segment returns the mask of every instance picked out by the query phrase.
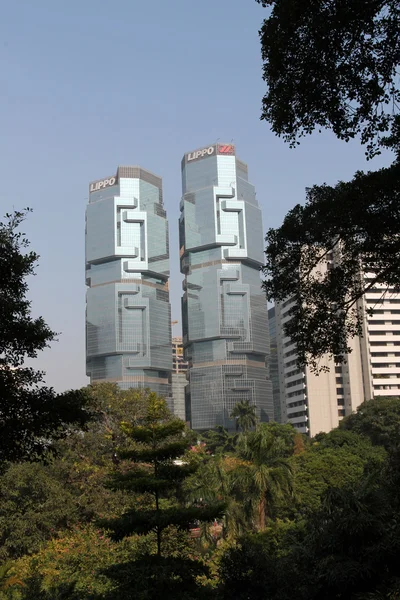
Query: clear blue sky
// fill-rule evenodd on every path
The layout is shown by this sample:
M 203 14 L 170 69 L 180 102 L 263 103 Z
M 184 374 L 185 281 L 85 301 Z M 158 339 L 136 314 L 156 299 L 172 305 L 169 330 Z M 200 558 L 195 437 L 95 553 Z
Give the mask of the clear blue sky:
M 367 167 L 360 146 L 336 141 L 330 134 L 314 135 L 292 151 L 259 120 L 263 88 L 258 30 L 267 11 L 253 0 L 112 0 L 36 0 L 15 0 L 2 3 L 0 26 L 0 135 L 1 213 L 30 205 L 34 210 L 25 227 L 34 248 L 40 255 L 40 265 L 29 286 L 35 315 L 42 314 L 52 328 L 61 333 L 59 341 L 41 355 L 35 365 L 47 372 L 47 382 L 60 391 L 86 384 L 84 333 L 85 305 L 84 265 L 84 216 L 89 181 L 114 173 L 118 164 L 138 164 L 162 176 L 171 234 L 171 289 L 173 318 L 180 320 L 181 277 L 179 273 L 177 227 L 181 192 L 180 161 L 184 152 L 209 143 L 234 140 L 239 157 L 249 164 L 250 180 L 255 183 L 264 218 L 264 229 L 279 225 L 287 210 L 303 200 L 305 186 L 350 178 L 355 170 Z M 381 157 L 374 162 L 374 168 L 386 161 Z

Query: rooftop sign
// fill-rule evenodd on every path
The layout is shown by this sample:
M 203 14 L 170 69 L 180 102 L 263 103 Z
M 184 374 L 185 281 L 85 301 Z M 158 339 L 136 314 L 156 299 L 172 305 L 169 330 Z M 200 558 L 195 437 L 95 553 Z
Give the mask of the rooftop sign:
M 89 190 L 90 194 L 91 193 L 102 190 L 108 187 L 116 185 L 117 181 L 117 175 L 115 175 L 104 179 L 95 181 L 90 183 Z
M 194 161 L 212 156 L 219 155 L 235 155 L 235 149 L 234 145 L 230 144 L 215 144 L 210 146 L 201 148 L 201 149 L 191 152 L 187 153 L 184 158 L 185 164 L 190 163 Z

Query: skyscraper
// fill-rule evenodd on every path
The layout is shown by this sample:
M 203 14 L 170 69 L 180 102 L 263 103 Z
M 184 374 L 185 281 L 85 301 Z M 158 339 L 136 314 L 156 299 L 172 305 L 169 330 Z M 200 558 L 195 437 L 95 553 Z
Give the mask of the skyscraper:
M 259 270 L 263 262 L 263 232 L 261 212 L 256 199 L 254 186 L 249 183 L 247 165 L 237 158 L 233 144 L 215 144 L 186 154 L 182 161 L 182 180 L 183 194 L 180 207 L 180 246 L 181 270 L 184 274 L 182 306 L 184 349 L 189 365 L 189 384 L 186 389 L 189 416 L 193 429 L 205 429 L 220 425 L 232 429 L 235 425 L 230 416 L 235 404 L 247 399 L 253 404 L 260 419 L 266 421 L 273 417 L 272 388 L 266 365 L 269 344 L 266 300 L 262 291 Z
M 147 387 L 170 399 L 170 378 L 172 366 L 170 305 L 169 300 L 169 253 L 168 226 L 162 198 L 162 182 L 159 177 L 139 167 L 119 166 L 115 175 L 91 183 L 89 189 L 89 202 L 86 213 L 86 283 L 88 287 L 86 310 L 86 348 L 87 370 L 91 383 L 106 381 L 117 382 L 122 389 L 134 387 Z
M 172 379 L 172 389 L 173 409 L 174 415 L 186 421 L 185 398 L 185 390 L 187 383 L 186 377 L 188 364 L 184 359 L 182 337 L 172 337 L 172 358 L 173 362 Z

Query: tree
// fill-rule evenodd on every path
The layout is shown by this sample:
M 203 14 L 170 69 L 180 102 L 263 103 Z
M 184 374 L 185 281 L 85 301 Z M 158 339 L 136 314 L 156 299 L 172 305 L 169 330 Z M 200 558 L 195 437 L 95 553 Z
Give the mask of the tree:
M 255 410 L 255 406 L 250 404 L 250 400 L 244 400 L 236 404 L 230 416 L 236 420 L 236 431 L 240 430 L 245 434 L 252 428 L 256 426 L 257 420 Z
M 0 224 L 0 463 L 25 459 L 33 460 L 41 456 L 49 450 L 52 440 L 62 437 L 71 425 L 83 427 L 91 416 L 86 395 L 79 391 L 71 391 L 57 396 L 54 390 L 43 385 L 43 373 L 25 365 L 26 360 L 36 358 L 38 352 L 47 347 L 56 335 L 46 324 L 42 317 L 34 319 L 31 315 L 31 304 L 26 297 L 28 292 L 27 277 L 33 275 L 38 259 L 37 253 L 26 251 L 29 245 L 27 238 L 18 230 L 28 211 L 7 214 L 5 222 Z
M 304 536 L 304 523 L 285 522 L 279 521 L 271 523 L 264 532 L 240 537 L 235 543 L 224 548 L 218 566 L 218 575 L 219 583 L 218 590 L 221 600 L 276 600 L 290 600 L 293 596 L 293 590 L 296 589 L 296 598 L 305 598 L 302 594 L 302 584 L 308 574 L 298 570 L 298 564 L 294 562 L 294 549 Z
M 318 434 L 308 450 L 291 458 L 291 464 L 293 471 L 293 498 L 285 498 L 279 503 L 277 513 L 282 518 L 299 519 L 311 515 L 320 509 L 321 503 L 325 493 L 331 488 L 341 489 L 362 479 L 366 468 L 372 469 L 383 464 L 386 454 L 383 448 L 373 446 L 369 440 L 349 431 L 335 430 L 327 434 Z
M 358 481 L 340 489 L 332 489 L 327 491 L 320 510 L 312 516 L 307 525 L 307 535 L 304 541 L 301 558 L 306 572 L 311 573 L 310 583 L 313 588 L 311 598 L 318 600 L 346 598 L 367 598 L 369 593 L 373 597 L 390 598 L 389 591 L 394 592 L 398 587 L 398 563 L 397 558 L 400 548 L 400 529 L 398 517 L 399 503 L 399 459 L 397 451 L 381 466 Z
M 395 134 L 397 145 L 399 141 L 397 128 L 400 94 L 398 87 L 397 69 L 400 59 L 400 17 L 398 0 L 347 0 L 333 2 L 324 0 L 301 4 L 295 0 L 256 0 L 264 6 L 271 5 L 273 10 L 264 22 L 260 32 L 263 64 L 263 78 L 268 87 L 263 103 L 262 119 L 267 120 L 276 134 L 295 145 L 299 137 L 311 133 L 317 128 L 331 128 L 338 138 L 346 141 L 360 135 L 362 144 L 367 144 L 368 155 L 373 156 L 385 142 L 382 138 L 383 133 Z
M 147 407 L 145 416 L 136 423 L 124 422 L 122 426 L 131 443 L 119 451 L 119 458 L 130 463 L 122 470 L 116 471 L 111 480 L 111 486 L 115 489 L 124 489 L 131 492 L 145 494 L 148 499 L 146 508 L 136 507 L 124 513 L 120 518 L 106 521 L 103 524 L 112 530 L 114 539 L 121 540 L 135 533 L 142 535 L 154 534 L 156 541 L 156 552 L 148 554 L 128 565 L 121 565 L 108 571 L 108 575 L 117 582 L 119 591 L 125 598 L 133 597 L 137 599 L 154 597 L 175 598 L 184 592 L 188 595 L 184 598 L 194 598 L 197 591 L 197 585 L 195 577 L 205 571 L 201 562 L 182 556 L 168 556 L 163 550 L 163 540 L 167 529 L 173 525 L 179 530 L 188 531 L 194 522 L 201 521 L 208 522 L 223 515 L 223 503 L 192 506 L 187 505 L 182 493 L 183 483 L 195 468 L 185 456 L 188 445 L 184 435 L 186 426 L 183 421 L 173 418 L 164 399 L 160 398 L 153 392 L 147 392 Z
M 377 305 L 388 295 L 388 288 L 400 289 L 400 270 L 398 261 L 392 259 L 400 253 L 400 214 L 399 210 L 400 190 L 400 161 L 390 167 L 366 174 L 357 173 L 353 180 L 347 183 L 341 182 L 334 186 L 315 186 L 308 190 L 306 206 L 297 205 L 287 214 L 281 227 L 275 230 L 271 228 L 267 234 L 266 264 L 264 271 L 266 278 L 263 285 L 269 300 L 283 301 L 290 297 L 296 299 L 296 304 L 291 313 L 291 318 L 285 326 L 286 333 L 296 343 L 301 365 L 308 363 L 316 369 L 318 359 L 326 353 L 343 363 L 347 353 L 351 352 L 347 339 L 362 334 L 365 316 L 374 314 L 374 307 L 365 308 L 361 301 L 366 291 L 375 288 L 381 291 L 382 296 Z M 362 271 L 369 274 L 367 278 L 363 276 Z
M 265 529 L 267 518 L 272 516 L 272 510 L 276 501 L 285 494 L 290 495 L 292 491 L 293 471 L 287 456 L 293 449 L 294 430 L 291 425 L 279 425 L 275 423 L 267 424 L 261 423 L 256 431 L 248 434 L 247 438 L 242 439 L 239 448 L 239 456 L 244 459 L 245 463 L 239 466 L 236 472 L 236 480 L 238 488 L 244 491 L 244 496 L 252 509 L 257 528 L 260 532 Z M 288 443 L 288 429 L 292 437 L 290 447 Z
M 242 489 L 237 480 L 237 469 L 245 463 L 235 456 L 225 456 L 217 454 L 199 466 L 198 470 L 185 481 L 184 492 L 185 496 L 195 502 L 213 503 L 222 501 L 225 505 L 222 532 L 222 537 L 232 539 L 244 534 L 253 524 L 253 513 L 246 503 L 246 490 Z M 209 538 L 209 529 L 204 537 Z
M 264 533 L 244 537 L 224 552 L 220 561 L 220 590 L 222 598 L 285 600 L 291 600 L 295 588 L 298 600 L 358 600 L 370 598 L 374 600 L 394 600 L 399 594 L 398 557 L 400 546 L 399 508 L 400 456 L 398 449 L 390 454 L 386 462 L 364 476 L 339 488 L 330 488 L 324 493 L 320 507 L 305 520 L 271 523 Z
M 236 435 L 229 434 L 227 430 L 221 425 L 217 425 L 213 429 L 202 432 L 201 436 L 201 440 L 205 442 L 206 446 L 206 450 L 212 454 L 222 453 L 223 454 L 230 453 L 234 451 L 237 439 Z
M 146 414 L 147 399 L 145 390 L 132 388 L 124 391 L 116 384 L 107 382 L 88 386 L 83 391 L 96 411 L 97 418 L 88 424 L 85 432 L 76 432 L 57 442 L 54 448 L 56 456 L 48 466 L 49 475 L 72 493 L 81 522 L 90 522 L 97 519 L 120 515 L 122 509 L 139 500 L 124 490 L 112 491 L 105 485 L 110 473 L 118 462 L 117 448 L 127 443 L 127 436 L 121 431 L 120 422 L 128 419 L 135 423 Z
M 64 485 L 51 475 L 48 468 L 40 464 L 21 463 L 11 466 L 0 478 L 0 561 L 18 558 L 26 554 L 31 554 L 39 550 L 40 546 L 54 535 L 56 531 L 70 527 L 78 521 L 78 509 L 71 489 L 66 489 Z
M 75 526 L 68 531 L 58 532 L 59 535 L 45 544 L 34 555 L 27 555 L 14 563 L 14 568 L 22 582 L 23 586 L 14 592 L 10 599 L 20 600 L 32 598 L 39 600 L 81 600 L 85 598 L 104 598 L 106 593 L 113 588 L 112 582 L 101 573 L 102 569 L 121 563 L 137 555 L 141 551 L 136 539 L 122 544 L 116 544 L 102 531 L 91 524 L 83 527 Z
M 400 444 L 400 397 L 378 397 L 372 400 L 364 402 L 359 406 L 356 412 L 342 420 L 339 426 L 341 430 L 354 432 L 370 439 L 373 444 L 379 445 L 389 449 L 395 447 Z
M 282 301 L 292 296 L 297 302 L 285 331 L 297 345 L 300 365 L 309 364 L 318 371 L 318 359 L 327 354 L 342 363 L 350 349 L 348 340 L 361 332 L 366 312 L 372 314 L 373 308 L 365 309 L 361 301 L 366 290 L 376 287 L 382 289 L 382 300 L 387 289 L 400 289 L 400 263 L 392 258 L 400 253 L 399 197 L 400 193 L 400 101 L 397 73 L 400 57 L 400 16 L 398 0 L 336 1 L 324 0 L 307 4 L 289 0 L 256 0 L 265 6 L 271 5 L 273 9 L 260 30 L 265 79 L 268 89 L 263 101 L 262 118 L 269 122 L 274 132 L 293 145 L 298 145 L 298 138 L 319 128 L 330 128 L 339 139 L 346 140 L 360 136 L 370 158 L 386 146 L 398 154 L 392 166 L 373 172 L 359 173 L 349 182 L 340 182 L 335 186 L 314 186 L 308 190 L 306 206 L 297 206 L 288 213 L 281 227 L 268 232 L 264 286 L 269 300 Z M 362 271 L 371 275 L 364 279 Z
M 117 445 L 126 442 L 126 437 L 119 431 L 122 418 L 134 420 L 145 414 L 146 396 L 139 390 L 121 390 L 115 383 L 90 386 L 83 391 L 90 396 L 90 402 L 99 413 L 100 417 L 89 423 L 85 431 L 70 432 L 66 438 L 56 442 L 53 447 L 54 453 L 46 462 L 35 463 L 25 462 L 11 464 L 0 477 L 0 561 L 38 552 L 40 546 L 53 537 L 64 533 L 77 523 L 85 524 L 101 518 L 116 517 L 130 505 L 143 503 L 143 499 L 123 490 L 113 491 L 104 485 L 115 465 Z

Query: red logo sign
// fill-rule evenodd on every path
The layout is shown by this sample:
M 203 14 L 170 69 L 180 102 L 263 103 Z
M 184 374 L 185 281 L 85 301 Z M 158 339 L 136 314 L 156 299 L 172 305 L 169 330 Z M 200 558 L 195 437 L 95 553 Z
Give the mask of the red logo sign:
M 218 154 L 229 155 L 234 155 L 235 153 L 235 148 L 234 146 L 230 144 L 231 145 L 218 145 Z

